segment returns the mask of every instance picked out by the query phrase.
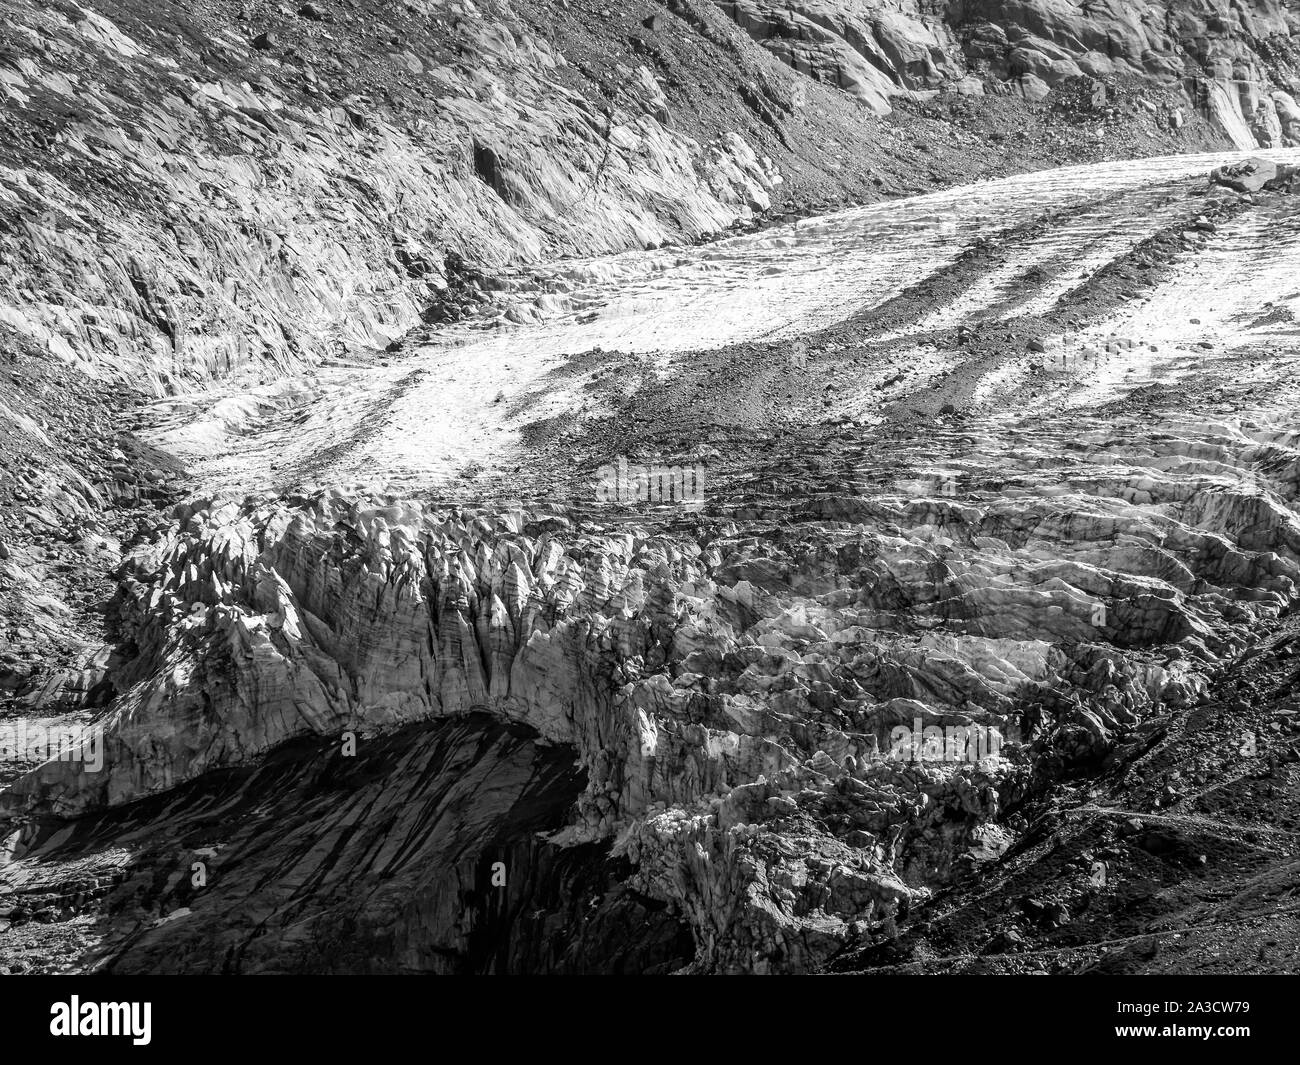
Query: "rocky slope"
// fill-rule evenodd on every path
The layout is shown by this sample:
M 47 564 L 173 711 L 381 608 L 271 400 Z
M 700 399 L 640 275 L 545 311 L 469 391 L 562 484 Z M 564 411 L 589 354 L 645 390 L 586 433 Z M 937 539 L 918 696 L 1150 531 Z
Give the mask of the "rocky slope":
M 997 95 L 905 100 L 882 119 L 840 90 L 790 70 L 704 0 L 635 4 L 558 3 L 281 5 L 220 2 L 193 9 L 107 1 L 94 4 L 12 2 L 0 35 L 0 335 L 8 371 L 0 383 L 0 556 L 1 697 L 74 707 L 102 676 L 106 583 L 101 565 L 137 518 L 117 508 L 171 499 L 178 464 L 132 438 L 138 403 L 162 396 L 184 397 L 236 378 L 252 389 L 282 381 L 301 402 L 295 374 L 309 367 L 373 365 L 415 325 L 521 314 L 514 290 L 534 286 L 541 307 L 565 301 L 570 281 L 529 276 L 535 265 L 562 256 L 697 241 L 724 229 L 1070 160 L 1188 149 L 1224 140 L 1207 115 L 1171 132 L 1160 114 L 1176 97 L 1154 86 L 1120 89 L 1104 110 L 1064 88 L 1051 106 Z M 221 425 L 261 415 L 262 401 L 226 399 L 212 418 Z
M 162 13 L 142 3 L 13 3 L 1 57 L 0 215 L 2 727 L 68 729 L 83 745 L 53 762 L 0 731 L 0 956 L 15 971 L 777 972 L 915 965 L 941 971 L 1043 945 L 1065 970 L 1103 963 L 1105 938 L 1216 924 L 1215 893 L 1231 889 L 1241 920 L 1265 920 L 1293 854 L 1293 823 L 1247 823 L 1252 784 L 1219 801 L 1214 783 L 1264 780 L 1272 798 L 1295 790 L 1288 674 L 1298 566 L 1293 199 L 1236 171 L 1216 186 L 1157 165 L 1130 181 L 1112 167 L 717 240 L 722 232 L 1045 164 L 1287 138 L 1291 21 L 1276 5 L 892 5 L 345 2 L 285 8 L 252 2 Z M 606 507 L 589 475 L 630 454 L 634 463 L 706 466 L 706 507 Z M 1169 871 L 1160 914 L 1139 906 L 1146 856 L 1194 847 L 1173 832 L 1255 832 L 1250 881 L 1232 880 L 1237 851 L 1207 849 L 1207 887 Z M 634 313 L 639 302 L 700 341 L 654 344 Z M 516 450 L 478 445 L 506 423 L 520 431 Z M 700 301 L 673 286 L 687 275 L 724 295 Z M 758 275 L 776 287 L 767 302 L 744 299 Z M 1058 832 L 1067 799 L 1080 829 Z
M 1082 78 L 1100 106 L 1105 104 L 1105 79 L 1181 89 L 1188 104 L 1207 113 L 1238 148 L 1275 147 L 1298 141 L 1300 116 L 1294 96 L 1300 92 L 1300 72 L 1294 39 L 1300 30 L 1300 14 L 1278 0 L 1253 0 L 1247 3 L 1172 0 L 1156 3 L 1049 0 L 938 3 L 911 1 L 771 3 L 766 0 L 721 0 L 719 6 L 754 38 L 793 69 L 844 89 L 881 114 L 890 111 L 895 96 L 924 97 L 943 89 L 969 94 L 999 91 L 1038 101 Z M 1189 107 L 1169 111 L 1165 121 L 1180 126 Z
M 1135 151 L 1173 144 L 1166 121 L 1186 79 L 1201 79 L 1210 121 L 1189 143 L 1240 133 L 1262 104 L 1275 142 L 1295 112 L 1285 96 L 1290 47 L 1285 13 L 1270 3 L 1202 38 L 1205 21 L 1170 11 L 1174 29 L 1156 38 L 1105 9 L 1084 16 L 1071 5 L 965 8 L 951 25 L 929 12 L 863 7 L 853 38 L 880 42 L 871 56 L 884 67 L 862 108 L 838 89 L 855 87 L 852 77 L 778 63 L 712 6 L 691 0 L 629 6 L 421 3 L 371 10 L 361 1 L 291 9 L 256 3 L 206 5 L 201 12 L 156 14 L 146 5 L 12 4 L 0 66 L 5 127 L 3 316 L 15 334 L 94 376 L 124 377 L 157 392 L 173 391 L 242 367 L 266 375 L 306 358 L 383 346 L 440 307 L 463 261 L 480 268 L 701 238 L 763 214 L 777 201 L 840 203 L 977 173 L 1037 161 L 1028 145 L 992 153 L 950 139 L 1037 121 L 1022 104 L 944 102 L 929 114 L 902 113 L 905 142 L 872 114 L 890 110 L 890 93 L 943 85 L 1004 91 L 1014 81 L 1036 101 L 1045 75 L 1069 111 L 1082 102 L 1067 80 L 1082 70 L 1148 94 L 1112 105 L 1088 95 L 1083 107 Z M 1055 136 L 1067 158 L 1098 148 L 1065 121 Z M 1105 48 L 1113 59 L 1075 64 L 1057 40 Z M 1231 114 L 1219 68 L 1226 65 L 1250 114 Z M 1163 56 L 1179 42 L 1202 42 L 1184 72 Z M 788 40 L 785 29 L 741 21 L 765 42 Z M 972 25 L 1003 44 L 957 44 Z M 1016 24 L 1039 29 L 1010 45 Z
M 1212 899 L 1237 877 L 1236 926 L 1270 921 L 1272 889 L 1294 857 L 1291 828 L 1227 821 L 1214 785 L 1268 777 L 1289 794 L 1297 763 L 1286 683 L 1240 675 L 1256 659 L 1294 670 L 1290 628 L 1300 571 L 1300 441 L 1287 421 L 1295 401 L 1293 292 L 1234 326 L 1300 249 L 1285 193 L 1218 191 L 1177 181 L 1154 233 L 1034 314 L 1025 311 L 1058 276 L 1045 270 L 978 327 L 932 325 L 999 274 L 999 260 L 980 242 L 920 288 L 804 340 L 822 381 L 844 366 L 938 344 L 964 350 L 962 371 L 892 395 L 877 430 L 811 411 L 778 432 L 734 424 L 708 471 L 709 504 L 700 512 L 457 505 L 348 490 L 188 502 L 129 549 L 113 611 L 119 659 L 109 672 L 101 771 L 73 759 L 40 765 L 6 789 L 10 958 L 43 969 L 55 943 L 75 966 L 125 971 L 780 971 L 910 965 L 1072 969 L 1104 963 L 1112 939 L 1144 947 L 1180 927 L 1191 942 L 1222 933 Z M 1263 840 L 1244 881 L 1233 849 L 1207 850 L 1205 889 L 1169 871 L 1178 917 L 1135 906 L 1151 876 L 1142 857 L 1196 846 L 1185 834 L 1237 830 Z M 1147 338 L 1190 299 L 1210 325 L 1058 363 L 1051 330 L 1084 336 L 1118 323 Z M 635 402 L 650 420 L 612 444 L 599 421 L 562 449 L 567 457 L 664 446 L 682 425 L 645 387 Z M 968 893 L 1003 882 L 1007 899 L 970 929 Z M 1075 833 L 1051 836 L 1069 855 L 1042 847 L 1076 786 Z M 1240 281 L 1227 303 L 1196 302 L 1226 268 Z M 1006 255 L 1044 240 L 1042 224 L 1003 234 Z M 735 349 L 722 354 L 741 380 L 771 364 Z M 1150 210 L 1146 189 L 1108 214 Z M 663 389 L 694 388 L 669 374 Z

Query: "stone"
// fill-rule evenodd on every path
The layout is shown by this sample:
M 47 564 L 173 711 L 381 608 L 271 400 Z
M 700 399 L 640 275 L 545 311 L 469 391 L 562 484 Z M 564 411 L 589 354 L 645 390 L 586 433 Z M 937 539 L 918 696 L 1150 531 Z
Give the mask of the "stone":
M 1050 92 L 1050 86 L 1040 77 L 1032 73 L 1028 73 L 1021 76 L 1014 84 L 1014 90 L 1028 101 L 1037 102 L 1046 98 Z
M 1262 190 L 1287 184 L 1295 176 L 1296 168 L 1267 159 L 1258 157 L 1216 168 L 1210 174 L 1211 182 L 1245 193 L 1254 193 Z

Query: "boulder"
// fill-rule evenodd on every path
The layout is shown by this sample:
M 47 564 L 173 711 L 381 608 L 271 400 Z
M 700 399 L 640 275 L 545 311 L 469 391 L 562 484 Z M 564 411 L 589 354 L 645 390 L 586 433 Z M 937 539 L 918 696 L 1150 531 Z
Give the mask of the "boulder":
M 1288 186 L 1296 173 L 1296 168 L 1259 157 L 1254 157 L 1239 163 L 1229 164 L 1213 169 L 1209 176 L 1212 183 L 1225 186 L 1239 192 L 1250 193 Z

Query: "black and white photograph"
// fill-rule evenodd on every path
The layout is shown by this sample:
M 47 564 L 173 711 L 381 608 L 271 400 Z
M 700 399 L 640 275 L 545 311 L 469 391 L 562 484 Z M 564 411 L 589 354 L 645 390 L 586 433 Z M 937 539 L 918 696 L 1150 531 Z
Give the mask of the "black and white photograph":
M 1300 0 L 0 0 L 0 970 L 47 996 L 24 1023 L 39 1035 L 149 1044 L 144 976 L 326 976 L 1092 976 L 1108 1003 L 1083 1012 L 1100 1042 L 1250 1041 L 1268 980 L 1300 968 Z M 1011 981 L 959 984 L 1003 996 Z

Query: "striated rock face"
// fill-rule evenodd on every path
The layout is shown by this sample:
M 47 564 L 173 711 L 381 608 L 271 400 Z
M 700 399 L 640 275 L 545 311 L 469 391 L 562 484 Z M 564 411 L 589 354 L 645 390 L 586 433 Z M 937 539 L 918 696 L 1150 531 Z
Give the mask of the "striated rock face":
M 158 24 L 127 6 L 103 3 L 98 10 L 19 3 L 6 7 L 9 44 L 0 56 L 0 92 L 8 119 L 0 208 L 5 252 L 0 270 L 0 322 L 92 377 L 116 376 L 166 393 L 245 366 L 273 372 L 310 356 L 384 345 L 409 330 L 444 283 L 444 258 L 453 253 L 489 265 L 571 253 L 612 251 L 714 232 L 767 206 L 780 176 L 771 160 L 725 127 L 704 143 L 670 122 L 661 84 L 643 56 L 624 55 L 599 77 L 612 79 L 607 100 L 598 84 L 580 79 L 565 55 L 501 1 L 484 5 L 421 3 L 371 22 L 364 12 L 340 10 L 329 31 L 294 19 L 294 48 L 213 28 L 199 17 Z
M 888 0 L 882 3 L 851 3 L 823 0 L 794 4 L 770 3 L 764 0 L 718 0 L 718 6 L 759 42 L 793 69 L 847 91 L 881 114 L 891 110 L 890 96 L 936 88 L 944 81 L 960 80 L 965 74 L 953 33 L 941 18 L 944 5 L 913 0 Z
M 1209 115 L 1239 149 L 1296 144 L 1297 41 L 1300 17 L 1278 0 L 1255 0 L 1246 4 L 1177 0 L 1137 4 L 1118 0 L 1078 3 L 1073 0 L 966 0 L 952 4 L 913 0 L 812 0 L 792 4 L 753 0 L 718 0 L 719 6 L 758 41 L 793 68 L 848 91 L 882 114 L 891 110 L 890 98 L 945 88 L 962 93 L 1011 92 L 1036 102 L 1072 78 L 1117 79 L 1120 83 L 1183 88 L 1189 105 Z
M 1211 115 L 1240 149 L 1281 146 L 1283 133 L 1277 106 L 1289 111 L 1297 73 L 1295 37 L 1300 31 L 1300 19 L 1281 2 L 1267 0 L 1246 4 L 1189 3 L 1178 0 L 1138 5 L 1117 2 L 1077 5 L 1066 0 L 996 0 L 961 4 L 967 55 L 1001 78 L 1037 77 L 1051 86 L 1072 75 L 1133 77 L 1158 83 L 1183 83 L 1192 104 Z

